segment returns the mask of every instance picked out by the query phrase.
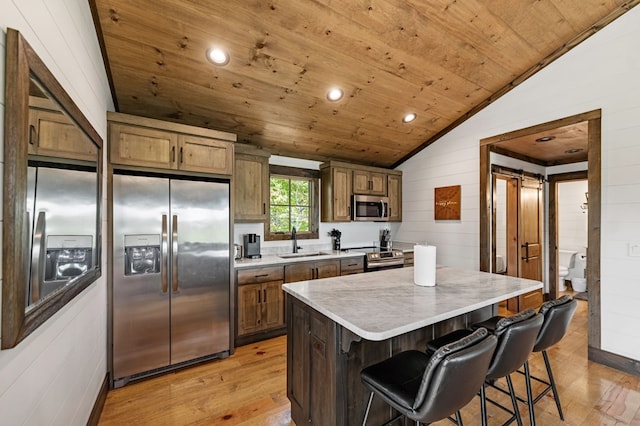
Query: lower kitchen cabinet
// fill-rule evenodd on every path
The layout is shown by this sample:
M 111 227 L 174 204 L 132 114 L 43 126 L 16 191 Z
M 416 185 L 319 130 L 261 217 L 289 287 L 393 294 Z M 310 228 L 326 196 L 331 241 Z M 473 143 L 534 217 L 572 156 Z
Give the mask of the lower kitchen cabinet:
M 364 272 L 364 256 L 359 257 L 355 257 L 346 259 L 341 259 L 340 269 L 341 275 L 348 275 L 362 273 Z
M 237 333 L 236 344 L 240 345 L 284 333 L 284 295 L 282 288 L 284 272 L 282 266 L 272 267 L 254 268 L 238 270 L 237 275 Z
M 236 276 L 237 289 L 235 346 L 239 346 L 277 336 L 286 333 L 285 312 L 285 299 L 282 284 L 287 283 L 340 276 L 342 271 L 346 274 L 364 272 L 364 256 L 355 258 L 296 262 L 283 266 L 269 266 L 241 269 L 237 269 Z
M 288 265 L 285 266 L 285 283 L 310 280 L 322 278 L 336 277 L 340 275 L 340 260 L 324 260 L 322 261 L 317 261 L 301 262 Z

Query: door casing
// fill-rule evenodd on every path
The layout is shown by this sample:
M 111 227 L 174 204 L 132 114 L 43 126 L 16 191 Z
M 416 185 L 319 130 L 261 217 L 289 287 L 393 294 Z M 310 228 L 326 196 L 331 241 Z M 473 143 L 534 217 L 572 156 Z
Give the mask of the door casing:
M 500 142 L 525 135 L 546 131 L 568 125 L 588 121 L 588 182 L 589 202 L 587 266 L 588 306 L 589 311 L 588 320 L 588 334 L 589 360 L 593 357 L 599 357 L 602 363 L 601 350 L 601 308 L 600 275 L 601 236 L 600 232 L 601 214 L 601 111 L 599 109 L 572 116 L 480 140 L 479 152 L 480 210 L 480 270 L 488 272 L 492 261 L 491 236 L 491 205 L 492 189 L 490 154 Z

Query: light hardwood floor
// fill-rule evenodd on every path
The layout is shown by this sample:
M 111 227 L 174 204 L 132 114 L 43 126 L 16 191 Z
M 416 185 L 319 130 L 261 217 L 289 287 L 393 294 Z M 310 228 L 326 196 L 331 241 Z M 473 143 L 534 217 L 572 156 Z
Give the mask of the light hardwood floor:
M 286 337 L 282 336 L 255 344 L 240 347 L 229 359 L 215 361 L 126 386 L 109 393 L 100 420 L 101 425 L 292 425 L 286 391 Z M 587 361 L 587 303 L 579 300 L 579 306 L 568 333 L 563 340 L 549 351 L 565 415 L 565 422 L 560 421 L 552 398 L 549 394 L 537 404 L 535 412 L 538 425 L 640 425 L 640 378 L 591 362 Z M 476 397 L 461 413 L 466 425 L 479 425 L 479 401 Z M 489 403 L 488 410 L 490 425 L 501 424 L 508 416 Z M 533 375 L 544 377 L 545 371 L 541 355 L 533 354 L 530 362 Z M 523 378 L 514 374 L 514 381 L 519 394 L 525 395 Z M 507 398 L 490 389 L 488 395 L 508 404 Z M 527 406 L 520 404 L 524 422 L 528 424 Z M 446 420 L 435 424 L 441 426 L 452 424 Z

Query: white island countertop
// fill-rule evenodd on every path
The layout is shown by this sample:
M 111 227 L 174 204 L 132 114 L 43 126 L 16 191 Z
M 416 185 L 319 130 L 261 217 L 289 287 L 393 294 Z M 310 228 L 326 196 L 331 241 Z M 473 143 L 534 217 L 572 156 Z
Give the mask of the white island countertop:
M 542 288 L 542 282 L 482 272 L 437 266 L 436 287 L 422 287 L 414 284 L 414 268 L 410 267 L 285 284 L 283 290 L 355 334 L 367 340 L 378 341 L 387 339 L 494 304 L 509 298 Z

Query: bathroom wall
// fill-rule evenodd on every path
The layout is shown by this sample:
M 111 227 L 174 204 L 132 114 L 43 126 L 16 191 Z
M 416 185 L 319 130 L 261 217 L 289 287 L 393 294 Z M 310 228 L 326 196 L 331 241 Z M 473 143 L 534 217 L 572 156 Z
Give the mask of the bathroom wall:
M 586 253 L 587 241 L 587 210 L 583 210 L 581 207 L 585 201 L 585 194 L 587 191 L 587 180 L 560 182 L 558 186 L 558 245 L 559 249 L 571 250 L 580 253 Z
M 107 328 L 106 271 L 102 277 L 52 317 L 13 349 L 0 351 L 0 423 L 4 425 L 86 425 L 106 372 L 106 334 Z M 19 30 L 86 116 L 104 140 L 106 136 L 106 111 L 114 109 L 88 2 L 84 0 L 0 0 L 0 135 L 4 135 L 4 86 L 6 29 L 10 27 Z M 102 266 L 106 267 L 106 237 L 104 239 Z M 103 214 L 103 232 L 106 236 L 106 214 Z M 108 203 L 103 199 L 103 208 Z
M 597 109 L 602 111 L 602 152 L 601 281 L 601 346 L 604 350 L 640 361 L 640 329 L 619 325 L 640 323 L 640 277 L 637 272 L 640 266 L 640 257 L 630 256 L 629 248 L 640 243 L 640 124 L 640 97 L 630 95 L 640 92 L 640 50 L 637 46 L 640 39 L 640 7 L 635 7 L 443 137 L 398 167 L 403 173 L 403 198 L 404 220 L 398 231 L 399 238 L 420 235 L 438 247 L 438 263 L 474 269 L 479 269 L 479 140 L 497 135 Z M 448 185 L 462 185 L 462 220 L 457 223 L 440 224 L 433 220 L 433 188 Z

